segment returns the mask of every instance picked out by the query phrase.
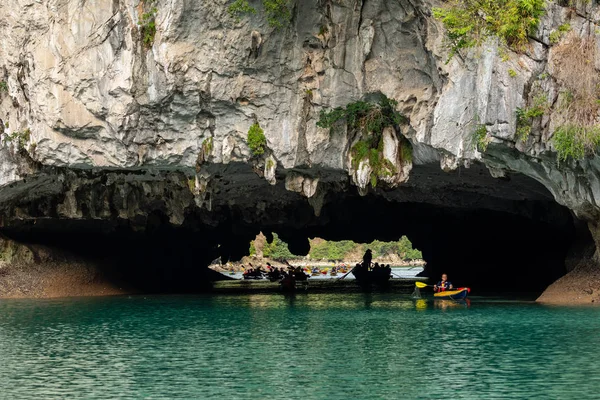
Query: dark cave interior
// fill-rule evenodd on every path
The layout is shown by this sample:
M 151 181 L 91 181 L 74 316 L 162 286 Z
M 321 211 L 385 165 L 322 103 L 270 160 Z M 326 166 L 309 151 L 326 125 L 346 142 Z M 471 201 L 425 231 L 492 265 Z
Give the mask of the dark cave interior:
M 15 196 L 5 202 L 1 233 L 13 240 L 56 248 L 102 265 L 108 276 L 142 292 L 171 293 L 205 291 L 215 277 L 206 267 L 213 259 L 237 260 L 247 254 L 249 242 L 260 232 L 277 232 L 295 254 L 304 255 L 309 251 L 308 238 L 320 237 L 329 240 L 351 240 L 362 242 L 398 240 L 404 234 L 422 251 L 427 266 L 424 274 L 436 279 L 443 272 L 448 273 L 456 285 L 475 287 L 478 293 L 532 292 L 541 293 L 549 284 L 566 273 L 565 260 L 573 245 L 594 245 L 587 230 L 566 208 L 559 205 L 539 183 L 522 176 L 494 180 L 482 166 L 452 173 L 440 172 L 439 167 L 423 166 L 415 168 L 408 184 L 392 190 L 373 189 L 367 196 L 361 196 L 338 175 L 318 172 L 323 201 L 319 217 L 305 197 L 286 190 L 283 183 L 286 175 L 280 175 L 278 185 L 271 186 L 245 166 L 233 166 L 215 173 L 210 193 L 211 209 L 195 207 L 184 176 L 173 179 L 173 172 L 153 174 L 152 182 L 162 182 L 161 190 L 149 194 L 141 192 L 142 183 L 135 183 L 86 172 L 83 179 L 78 175 L 77 208 L 82 211 L 78 218 L 64 218 L 55 212 L 65 197 L 64 190 L 40 190 L 40 196 Z M 172 205 L 167 199 L 183 204 L 183 223 L 177 226 L 171 223 Z M 136 211 L 132 218 L 119 218 L 116 204 Z M 112 216 L 100 218 L 102 207 L 109 207 Z M 305 174 L 315 175 L 315 171 L 300 171 Z M 164 182 L 185 182 L 168 185 Z

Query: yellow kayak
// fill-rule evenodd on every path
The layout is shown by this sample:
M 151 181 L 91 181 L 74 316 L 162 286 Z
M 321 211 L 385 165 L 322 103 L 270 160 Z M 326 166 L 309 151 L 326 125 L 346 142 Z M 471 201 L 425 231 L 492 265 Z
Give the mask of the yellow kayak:
M 468 288 L 460 288 L 456 290 L 451 290 L 435 293 L 434 294 L 434 298 L 444 299 L 444 298 L 448 299 L 448 298 L 456 300 L 461 299 L 465 299 L 470 291 L 470 289 Z

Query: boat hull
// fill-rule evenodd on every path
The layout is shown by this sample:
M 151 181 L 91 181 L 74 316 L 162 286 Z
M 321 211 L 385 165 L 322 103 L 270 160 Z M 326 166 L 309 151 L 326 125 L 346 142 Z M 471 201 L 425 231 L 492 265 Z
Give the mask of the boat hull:
M 451 290 L 442 292 L 434 293 L 434 297 L 437 299 L 450 299 L 457 300 L 464 299 L 468 296 L 469 290 L 470 292 L 469 288 L 462 288 L 455 290 Z
M 386 285 L 389 281 L 391 277 L 391 269 L 386 268 L 382 268 L 375 270 L 365 270 L 361 268 L 354 268 L 351 272 L 359 283 L 368 285 L 371 284 L 382 285 Z

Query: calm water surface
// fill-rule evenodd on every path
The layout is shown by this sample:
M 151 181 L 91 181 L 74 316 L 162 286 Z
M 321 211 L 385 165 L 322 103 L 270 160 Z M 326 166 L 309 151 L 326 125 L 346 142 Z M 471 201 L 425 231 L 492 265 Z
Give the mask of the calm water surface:
M 389 294 L 310 294 L 287 298 L 275 293 L 243 296 L 199 297 L 150 297 L 55 300 L 0 301 L 0 399 L 115 398 L 332 399 L 463 398 L 575 399 L 600 399 L 600 308 L 545 307 L 533 303 L 473 300 L 470 307 L 452 303 L 437 303 Z

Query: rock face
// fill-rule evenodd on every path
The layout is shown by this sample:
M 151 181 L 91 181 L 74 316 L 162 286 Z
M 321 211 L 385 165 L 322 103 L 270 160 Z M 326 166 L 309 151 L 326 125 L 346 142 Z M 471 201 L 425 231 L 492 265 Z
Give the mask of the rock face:
M 410 230 L 429 256 L 433 273 L 451 253 L 450 247 L 440 245 L 446 240 L 460 247 L 469 236 L 478 242 L 478 256 L 484 249 L 507 254 L 525 231 L 535 234 L 534 243 L 550 236 L 559 248 L 523 248 L 512 255 L 537 263 L 527 252 L 542 252 L 565 259 L 580 224 L 560 204 L 594 229 L 600 219 L 600 160 L 594 156 L 581 161 L 558 162 L 550 139 L 557 122 L 546 116 L 523 142 L 517 135 L 516 108 L 526 106 L 539 86 L 556 102 L 559 86 L 550 34 L 568 21 L 574 35 L 600 37 L 590 26 L 600 10 L 589 3 L 574 10 L 549 2 L 543 21 L 524 53 L 509 52 L 493 42 L 449 61 L 443 28 L 430 14 L 435 1 L 420 0 L 334 1 L 308 0 L 294 3 L 292 22 L 280 29 L 271 28 L 261 12 L 236 19 L 228 14 L 229 1 L 145 0 L 43 1 L 5 0 L 0 5 L 0 78 L 7 90 L 0 89 L 0 119 L 4 129 L 0 159 L 0 203 L 3 231 L 20 240 L 46 241 L 51 232 L 80 235 L 84 232 L 101 232 L 111 235 L 120 230 L 142 234 L 179 229 L 176 236 L 188 244 L 204 242 L 195 262 L 202 264 L 216 255 L 239 257 L 246 251 L 248 241 L 261 229 L 280 232 L 299 253 L 307 249 L 307 237 L 317 235 L 360 239 L 397 237 Z M 393 175 L 380 178 L 377 189 L 371 188 L 369 165 L 363 162 L 354 171 L 350 148 L 357 138 L 343 129 L 329 130 L 316 127 L 319 113 L 378 93 L 398 101 L 397 108 L 410 122 L 384 131 L 383 156 L 396 167 Z M 414 228 L 419 222 L 396 221 L 371 211 L 364 214 L 394 224 L 383 228 L 364 219 L 361 226 L 341 223 L 344 214 L 357 219 L 356 212 L 376 204 L 393 216 L 405 216 L 409 208 L 440 230 Z M 267 150 L 263 156 L 254 156 L 246 141 L 248 128 L 258 122 L 266 136 Z M 479 214 L 499 225 L 492 243 L 476 237 Z M 143 14 L 155 7 L 156 35 L 145 40 Z M 454 230 L 465 235 L 461 242 L 449 228 L 424 216 L 434 207 L 440 221 L 465 225 Z M 482 126 L 486 128 L 487 151 L 479 152 L 473 133 Z M 513 222 L 529 226 L 513 238 L 502 238 L 521 228 L 503 223 L 500 215 L 510 215 Z M 408 139 L 413 147 L 410 161 L 399 156 L 401 141 Z M 564 273 L 564 262 L 552 267 L 551 280 Z M 542 271 L 533 267 L 532 280 Z M 169 238 L 168 243 L 185 252 Z

